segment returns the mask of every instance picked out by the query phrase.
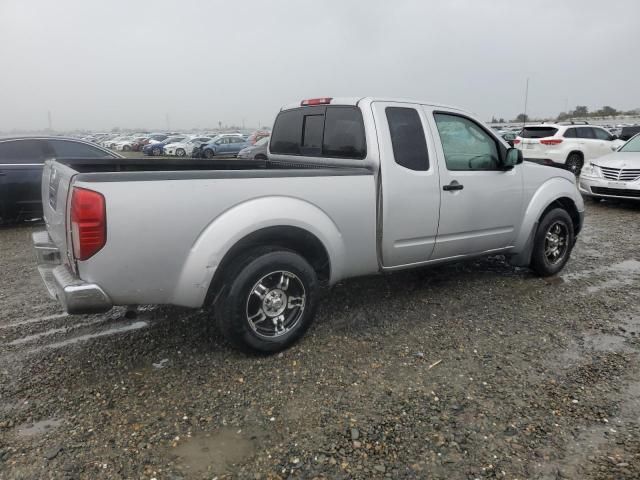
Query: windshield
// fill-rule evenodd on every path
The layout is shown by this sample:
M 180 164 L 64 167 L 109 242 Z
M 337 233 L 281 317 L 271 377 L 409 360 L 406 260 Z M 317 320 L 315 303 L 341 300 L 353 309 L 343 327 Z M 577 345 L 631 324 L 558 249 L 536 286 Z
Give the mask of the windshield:
M 630 139 L 630 140 L 621 147 L 619 151 L 622 152 L 639 152 L 640 154 L 640 134 L 638 134 Z
M 167 144 L 172 143 L 176 143 L 181 141 L 186 137 L 181 136 L 178 136 L 174 137 L 170 137 L 165 140 L 165 141 Z

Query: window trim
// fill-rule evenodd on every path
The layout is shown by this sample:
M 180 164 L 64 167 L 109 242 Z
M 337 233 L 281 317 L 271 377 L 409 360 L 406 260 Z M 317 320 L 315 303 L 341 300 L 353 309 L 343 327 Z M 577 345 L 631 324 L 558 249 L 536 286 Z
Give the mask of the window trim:
M 437 110 L 433 109 L 431 113 L 434 121 L 439 142 L 442 149 L 444 165 L 447 171 L 464 172 L 476 172 L 495 171 L 504 172 L 505 170 L 500 166 L 496 168 L 478 169 L 472 169 L 450 170 L 447 164 L 440 132 L 437 126 L 436 114 L 440 114 L 459 117 L 470 121 L 477 126 L 492 138 L 496 144 L 499 156 L 498 160 L 500 165 L 504 165 L 504 161 L 508 148 L 503 144 L 504 140 L 500 140 L 497 136 L 492 133 L 490 129 L 486 127 L 475 119 L 463 113 L 444 110 Z

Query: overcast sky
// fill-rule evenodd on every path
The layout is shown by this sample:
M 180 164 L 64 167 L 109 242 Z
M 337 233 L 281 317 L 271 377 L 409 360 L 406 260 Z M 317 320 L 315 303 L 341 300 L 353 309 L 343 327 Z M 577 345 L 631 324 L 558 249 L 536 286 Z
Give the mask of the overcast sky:
M 280 105 L 318 96 L 363 96 L 408 97 L 458 105 L 489 119 L 493 116 L 511 118 L 523 110 L 526 77 L 530 77 L 529 112 L 532 116 L 553 115 L 576 104 L 597 108 L 607 104 L 623 110 L 640 107 L 640 58 L 640 0 L 441 0 L 245 0 L 241 1 L 151 0 L 0 0 L 0 130 L 45 128 L 51 110 L 54 129 L 165 128 L 168 114 L 171 129 L 214 127 L 218 124 L 270 125 Z

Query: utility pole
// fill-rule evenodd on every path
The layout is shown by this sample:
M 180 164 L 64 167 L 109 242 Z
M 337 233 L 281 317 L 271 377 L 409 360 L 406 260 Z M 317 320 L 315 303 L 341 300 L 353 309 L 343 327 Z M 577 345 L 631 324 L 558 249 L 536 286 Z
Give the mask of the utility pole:
M 529 78 L 528 76 L 526 80 L 525 97 L 524 109 L 523 124 L 523 128 L 525 127 L 527 119 L 527 115 L 528 97 L 529 82 Z

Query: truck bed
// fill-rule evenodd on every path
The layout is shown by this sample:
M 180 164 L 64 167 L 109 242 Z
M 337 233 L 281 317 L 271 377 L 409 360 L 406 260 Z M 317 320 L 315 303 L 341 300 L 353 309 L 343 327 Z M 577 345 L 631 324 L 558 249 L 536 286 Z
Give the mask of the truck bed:
M 285 177 L 336 176 L 372 174 L 369 168 L 363 167 L 330 166 L 317 163 L 287 163 L 264 160 L 214 159 L 170 159 L 141 158 L 137 159 L 57 159 L 56 162 L 65 165 L 77 172 L 76 180 L 86 182 L 176 180 L 185 179 L 230 178 L 262 178 Z

